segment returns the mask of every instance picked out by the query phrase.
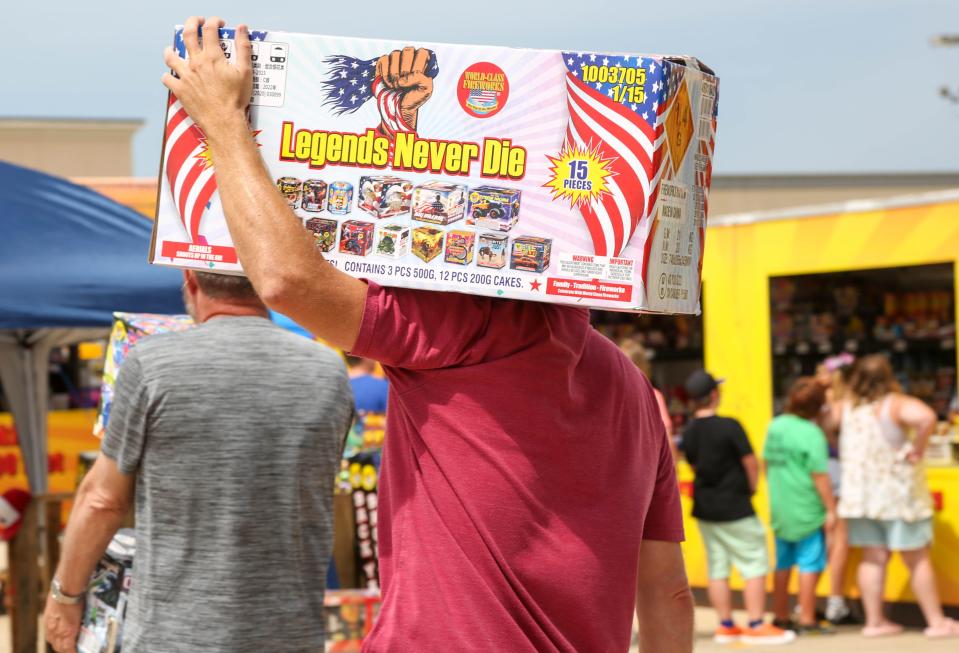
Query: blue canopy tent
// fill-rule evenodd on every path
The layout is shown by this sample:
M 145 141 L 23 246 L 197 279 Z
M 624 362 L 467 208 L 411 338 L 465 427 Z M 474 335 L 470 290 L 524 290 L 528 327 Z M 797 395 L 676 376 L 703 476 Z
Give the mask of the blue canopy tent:
M 147 260 L 152 224 L 140 214 L 85 187 L 45 174 L 0 161 L 0 381 L 12 411 L 31 491 L 37 495 L 47 491 L 47 427 L 48 359 L 51 348 L 107 335 L 114 310 L 133 312 L 180 313 L 183 309 L 181 294 L 182 277 L 178 271 L 148 265 Z

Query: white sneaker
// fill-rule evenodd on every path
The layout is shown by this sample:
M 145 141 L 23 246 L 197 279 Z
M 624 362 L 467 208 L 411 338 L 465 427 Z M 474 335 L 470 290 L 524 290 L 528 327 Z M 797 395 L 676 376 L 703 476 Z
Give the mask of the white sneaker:
M 825 613 L 826 619 L 832 623 L 839 623 L 850 616 L 850 610 L 844 598 L 836 596 L 832 596 L 828 598 Z

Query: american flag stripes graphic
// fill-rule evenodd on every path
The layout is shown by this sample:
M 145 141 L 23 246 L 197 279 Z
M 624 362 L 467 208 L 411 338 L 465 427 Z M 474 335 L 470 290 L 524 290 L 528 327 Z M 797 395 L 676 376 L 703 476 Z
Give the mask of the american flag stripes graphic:
M 217 188 L 215 173 L 203 133 L 190 117 L 175 96 L 170 93 L 166 119 L 164 153 L 164 162 L 167 178 L 181 221 L 192 243 L 207 244 L 200 232 L 201 220 Z M 182 27 L 176 31 L 174 46 L 180 57 L 187 58 Z M 220 38 L 233 39 L 235 34 L 234 29 L 220 29 Z M 251 32 L 251 40 L 261 41 L 266 38 L 266 32 Z
M 411 132 L 416 131 L 405 122 L 400 112 L 400 101 L 404 92 L 389 88 L 380 76 L 375 75 L 378 58 L 363 60 L 344 55 L 333 55 L 324 61 L 330 68 L 327 78 L 320 82 L 325 96 L 323 104 L 331 108 L 335 116 L 354 112 L 374 98 L 387 136 L 391 138 L 398 132 Z M 427 64 L 426 75 L 435 78 L 439 71 L 435 53 L 431 53 Z
M 164 153 L 167 179 L 173 194 L 181 221 L 189 236 L 190 243 L 207 244 L 199 232 L 200 223 L 206 208 L 216 190 L 216 178 L 202 132 L 189 116 L 178 100 L 171 93 L 167 112 L 165 149 Z
M 659 178 L 663 175 L 666 144 L 662 122 L 671 106 L 675 88 L 682 82 L 682 66 L 672 66 L 671 75 L 664 76 L 656 70 L 665 64 L 661 61 L 632 56 L 628 57 L 566 52 L 563 56 L 567 71 L 566 79 L 569 116 L 566 135 L 567 147 L 576 146 L 597 151 L 603 157 L 615 157 L 609 167 L 614 174 L 607 178 L 610 191 L 597 200 L 580 206 L 581 214 L 587 225 L 597 255 L 616 256 L 620 254 L 641 222 L 650 218 L 655 207 Z M 584 66 L 619 67 L 629 69 L 646 68 L 643 102 L 618 102 L 613 97 L 619 84 L 601 82 L 587 83 L 582 79 Z

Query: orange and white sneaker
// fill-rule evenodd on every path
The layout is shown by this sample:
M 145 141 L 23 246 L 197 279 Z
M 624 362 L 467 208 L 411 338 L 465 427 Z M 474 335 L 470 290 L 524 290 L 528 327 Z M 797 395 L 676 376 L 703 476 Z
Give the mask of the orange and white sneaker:
M 735 625 L 727 627 L 720 624 L 715 632 L 713 640 L 717 643 L 722 644 L 734 643 L 739 641 L 743 631 L 742 629 Z
M 749 628 L 743 629 L 740 639 L 740 641 L 747 644 L 762 645 L 779 645 L 791 643 L 796 637 L 796 632 L 789 630 L 784 630 L 768 623 L 764 623 L 754 628 Z

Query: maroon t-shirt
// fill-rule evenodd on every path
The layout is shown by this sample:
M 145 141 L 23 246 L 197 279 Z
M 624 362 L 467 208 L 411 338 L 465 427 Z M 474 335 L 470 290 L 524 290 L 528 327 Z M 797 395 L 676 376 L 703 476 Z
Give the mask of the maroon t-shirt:
M 362 326 L 352 353 L 381 361 L 391 383 L 380 490 L 378 529 L 381 578 L 384 596 L 381 613 L 362 650 L 369 652 L 425 653 L 459 651 L 606 653 L 628 650 L 641 539 L 683 540 L 681 508 L 670 451 L 650 384 L 610 341 L 590 327 L 587 310 L 545 304 L 381 287 L 370 282 Z

